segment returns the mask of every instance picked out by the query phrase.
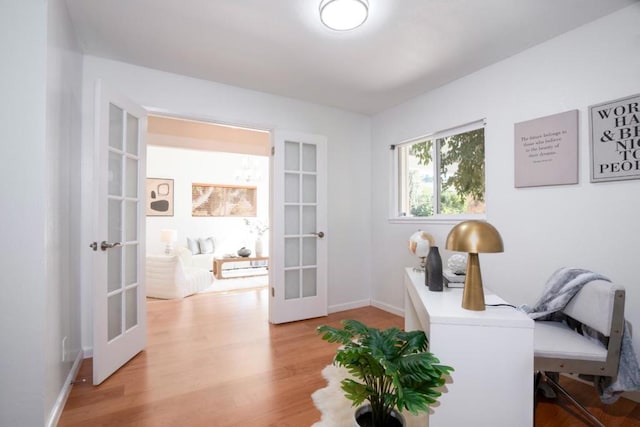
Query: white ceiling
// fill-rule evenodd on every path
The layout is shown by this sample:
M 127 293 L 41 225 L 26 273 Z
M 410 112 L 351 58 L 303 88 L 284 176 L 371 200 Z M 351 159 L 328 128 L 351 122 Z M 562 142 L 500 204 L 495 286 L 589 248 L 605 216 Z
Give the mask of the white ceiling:
M 369 114 L 378 112 L 491 64 L 640 0 L 370 0 L 369 19 L 358 29 L 348 32 L 336 32 L 323 27 L 318 18 L 319 0 L 66 0 L 84 53 L 194 77 Z

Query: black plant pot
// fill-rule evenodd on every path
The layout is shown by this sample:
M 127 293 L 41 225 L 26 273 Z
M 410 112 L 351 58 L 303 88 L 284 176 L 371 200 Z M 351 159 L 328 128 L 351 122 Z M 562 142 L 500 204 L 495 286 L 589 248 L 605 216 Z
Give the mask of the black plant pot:
M 374 427 L 372 418 L 371 405 L 367 404 L 361 406 L 356 409 L 354 416 L 354 427 Z M 394 410 L 391 413 L 388 423 L 381 427 L 405 427 L 406 423 L 404 418 L 401 414 Z

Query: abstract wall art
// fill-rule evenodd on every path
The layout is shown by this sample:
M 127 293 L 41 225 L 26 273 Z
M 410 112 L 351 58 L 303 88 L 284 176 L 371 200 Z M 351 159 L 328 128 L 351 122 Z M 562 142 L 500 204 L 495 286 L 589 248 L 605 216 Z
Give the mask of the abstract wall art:
M 257 188 L 253 186 L 223 185 L 195 183 L 192 186 L 192 216 L 225 216 L 248 217 L 255 217 L 257 213 Z
M 174 179 L 156 178 L 146 178 L 146 216 L 174 216 Z

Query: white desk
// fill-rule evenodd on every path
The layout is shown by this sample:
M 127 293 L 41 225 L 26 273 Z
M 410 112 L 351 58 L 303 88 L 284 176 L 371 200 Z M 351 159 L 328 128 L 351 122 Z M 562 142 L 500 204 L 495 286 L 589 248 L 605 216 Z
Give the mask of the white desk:
M 511 307 L 489 307 L 484 311 L 472 311 L 461 308 L 462 289 L 444 288 L 444 292 L 431 292 L 424 284 L 424 274 L 407 267 L 405 274 L 405 330 L 423 330 L 429 338 L 430 349 L 442 364 L 451 366 L 455 369 L 433 413 L 429 415 L 427 425 L 433 427 L 460 427 L 464 426 L 485 427 L 505 426 L 516 427 L 528 427 L 533 425 L 533 340 L 534 322 L 525 314 Z M 505 303 L 498 295 L 491 294 L 485 289 L 485 304 Z

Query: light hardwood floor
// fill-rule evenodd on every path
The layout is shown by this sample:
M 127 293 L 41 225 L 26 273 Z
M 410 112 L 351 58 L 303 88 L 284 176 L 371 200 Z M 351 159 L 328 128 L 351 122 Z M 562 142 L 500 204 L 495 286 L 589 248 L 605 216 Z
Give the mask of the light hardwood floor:
M 74 385 L 58 426 L 204 426 L 307 427 L 320 419 L 310 397 L 314 391 L 325 386 L 320 370 L 331 362 L 336 346 L 321 340 L 314 330 L 321 324 L 338 325 L 341 319 L 354 318 L 376 327 L 402 326 L 402 318 L 371 307 L 336 313 L 327 317 L 281 325 L 268 324 L 267 293 L 265 289 L 220 295 L 212 294 L 197 295 L 181 300 L 148 300 L 148 344 L 146 349 L 97 388 L 91 385 L 91 359 L 84 360 L 77 379 L 87 378 L 87 382 Z M 640 405 L 625 399 L 608 406 L 600 404 L 593 388 L 575 381 L 562 382 L 584 402 L 610 427 L 640 426 Z M 575 426 L 585 425 L 569 404 L 540 400 L 536 414 L 538 427 Z

